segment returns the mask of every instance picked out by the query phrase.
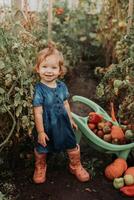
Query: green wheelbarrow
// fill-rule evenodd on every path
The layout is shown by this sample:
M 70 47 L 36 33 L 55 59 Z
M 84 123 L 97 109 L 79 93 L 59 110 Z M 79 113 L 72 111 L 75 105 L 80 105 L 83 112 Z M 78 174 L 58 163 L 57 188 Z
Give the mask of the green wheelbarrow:
M 80 141 L 82 136 L 84 136 L 86 137 L 89 144 L 89 145 L 95 149 L 105 153 L 116 154 L 117 157 L 120 157 L 125 159 L 126 160 L 131 150 L 134 149 L 134 142 L 129 144 L 120 145 L 114 144 L 109 143 L 103 140 L 94 134 L 92 130 L 90 130 L 87 124 L 88 116 L 86 117 L 82 117 L 72 112 L 72 116 L 74 120 L 78 127 L 78 130 L 75 130 L 76 137 L 78 144 Z M 118 122 L 112 121 L 111 117 L 110 117 L 104 109 L 94 102 L 84 97 L 78 96 L 73 96 L 72 98 L 73 102 L 79 102 L 84 104 L 92 109 L 97 113 L 103 115 L 104 119 L 108 121 L 111 121 L 114 125 L 118 125 Z

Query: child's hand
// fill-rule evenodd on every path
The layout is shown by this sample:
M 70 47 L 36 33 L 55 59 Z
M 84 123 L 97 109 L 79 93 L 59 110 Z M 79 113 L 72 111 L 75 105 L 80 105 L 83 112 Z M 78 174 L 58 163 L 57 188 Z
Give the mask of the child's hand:
M 47 145 L 46 141 L 49 141 L 49 139 L 46 133 L 42 132 L 38 134 L 38 144 L 39 142 L 42 146 L 46 147 Z
M 77 125 L 74 121 L 75 120 L 71 120 L 71 124 L 74 129 L 78 130 L 78 126 Z

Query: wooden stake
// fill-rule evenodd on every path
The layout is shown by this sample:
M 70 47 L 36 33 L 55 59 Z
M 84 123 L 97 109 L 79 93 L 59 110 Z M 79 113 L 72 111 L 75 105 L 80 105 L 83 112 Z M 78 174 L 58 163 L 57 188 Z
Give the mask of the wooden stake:
M 53 0 L 49 0 L 48 14 L 48 41 L 52 40 L 52 12 L 53 4 Z
M 134 0 L 129 0 L 128 14 L 129 20 L 128 18 L 127 30 L 127 34 L 129 34 L 131 26 L 132 26 L 132 20 L 133 14 L 134 4 Z

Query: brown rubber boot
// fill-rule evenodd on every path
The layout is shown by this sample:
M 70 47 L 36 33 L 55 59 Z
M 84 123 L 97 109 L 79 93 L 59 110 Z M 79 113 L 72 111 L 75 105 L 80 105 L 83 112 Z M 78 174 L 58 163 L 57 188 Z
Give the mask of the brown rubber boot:
M 41 183 L 45 182 L 46 178 L 46 167 L 47 169 L 46 160 L 46 154 L 44 153 L 40 154 L 35 150 L 34 149 L 35 161 L 35 168 L 33 177 L 33 181 L 38 184 Z
M 69 158 L 70 162 L 69 165 L 70 172 L 75 175 L 78 180 L 82 182 L 85 182 L 89 180 L 90 178 L 90 177 L 89 173 L 85 170 L 81 164 L 80 159 L 80 149 L 79 145 L 77 145 L 77 149 L 75 150 L 69 150 L 67 151 Z

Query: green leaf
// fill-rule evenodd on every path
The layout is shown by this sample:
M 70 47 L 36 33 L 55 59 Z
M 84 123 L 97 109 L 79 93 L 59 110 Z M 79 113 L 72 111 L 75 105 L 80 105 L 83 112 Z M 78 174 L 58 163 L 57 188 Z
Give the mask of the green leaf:
M 22 66 L 27 67 L 27 65 L 24 58 L 20 55 L 19 56 L 19 60 L 22 65 Z
M 22 125 L 24 129 L 26 127 L 29 126 L 29 120 L 27 116 L 23 116 L 22 119 Z
M 15 96 L 14 101 L 14 106 L 16 107 L 20 104 L 21 98 L 21 96 L 18 92 Z
M 5 67 L 5 63 L 4 62 L 0 60 L 0 69 L 6 68 Z
M 21 113 L 22 111 L 22 105 L 19 105 L 16 111 L 16 115 L 18 118 Z
M 0 94 L 4 94 L 5 92 L 5 90 L 4 89 L 0 87 Z
M 104 94 L 104 85 L 103 84 L 99 84 L 99 86 L 97 86 L 97 92 L 96 92 L 98 97 L 102 97 Z

